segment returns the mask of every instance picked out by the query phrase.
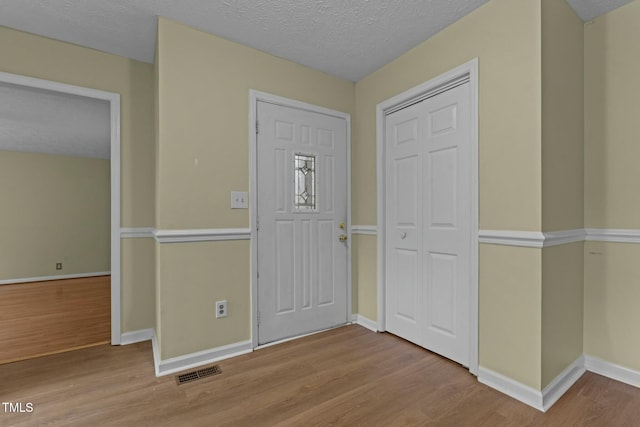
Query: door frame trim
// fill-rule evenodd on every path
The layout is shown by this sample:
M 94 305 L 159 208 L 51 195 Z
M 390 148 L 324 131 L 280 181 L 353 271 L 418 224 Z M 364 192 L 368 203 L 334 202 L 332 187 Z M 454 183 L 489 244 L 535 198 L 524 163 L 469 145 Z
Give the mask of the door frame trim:
M 378 331 L 386 331 L 385 304 L 385 275 L 386 261 L 385 257 L 386 215 L 385 210 L 386 206 L 385 169 L 386 161 L 385 138 L 385 117 L 390 112 L 424 98 L 427 93 L 435 92 L 449 83 L 469 75 L 471 115 L 471 211 L 470 215 L 471 227 L 470 270 L 471 285 L 469 299 L 470 329 L 469 334 L 470 340 L 469 371 L 476 376 L 478 372 L 478 263 L 478 230 L 479 226 L 478 175 L 478 57 L 470 61 L 380 103 L 376 107 L 377 188 L 377 228 L 378 232 L 377 245 L 377 317 Z
M 347 157 L 346 161 L 347 169 L 347 228 L 348 242 L 352 241 L 351 234 L 351 115 L 347 113 L 260 91 L 249 89 L 249 124 L 250 180 L 249 185 L 251 244 L 250 259 L 251 330 L 251 336 L 252 348 L 258 348 L 258 324 L 257 320 L 258 302 L 257 298 L 258 292 L 257 285 L 258 281 L 257 248 L 257 175 L 257 102 L 263 102 L 327 115 L 345 120 L 347 136 Z M 345 324 L 351 322 L 352 312 L 352 271 L 351 264 L 352 260 L 351 243 L 347 247 L 347 311 L 345 315 Z
M 0 72 L 0 82 L 74 95 L 107 101 L 110 105 L 110 183 L 111 187 L 110 194 L 110 227 L 111 285 L 111 345 L 117 345 L 121 343 L 121 243 L 120 237 L 121 215 L 121 197 L 120 155 L 121 151 L 120 130 L 120 95 L 116 93 L 85 87 L 9 73 Z

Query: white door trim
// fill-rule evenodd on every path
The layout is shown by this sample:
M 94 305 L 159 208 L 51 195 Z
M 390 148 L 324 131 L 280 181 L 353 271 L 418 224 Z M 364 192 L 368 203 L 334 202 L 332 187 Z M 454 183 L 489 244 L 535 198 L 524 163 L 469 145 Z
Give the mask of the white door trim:
M 257 320 L 258 301 L 257 276 L 258 271 L 257 260 L 257 191 L 257 131 L 257 102 L 260 101 L 292 108 L 333 116 L 345 120 L 347 127 L 347 234 L 348 238 L 347 253 L 347 313 L 345 313 L 345 324 L 352 318 L 352 304 L 351 237 L 351 131 L 350 114 L 259 91 L 250 89 L 249 94 L 249 119 L 250 185 L 251 257 L 251 323 L 252 327 L 251 336 L 252 345 L 254 349 L 258 347 Z
M 75 95 L 108 101 L 110 105 L 110 142 L 111 208 L 111 322 L 111 345 L 121 344 L 121 277 L 120 206 L 121 201 L 120 196 L 120 94 L 100 90 L 8 73 L 0 72 L 0 82 Z
M 453 81 L 465 76 L 469 76 L 471 99 L 471 160 L 472 168 L 471 173 L 472 181 L 471 198 L 471 270 L 470 275 L 471 279 L 470 300 L 470 346 L 469 369 L 472 374 L 477 375 L 478 370 L 478 215 L 478 67 L 478 58 L 474 59 L 441 75 L 382 102 L 377 105 L 376 110 L 377 186 L 377 228 L 378 232 L 377 247 L 377 269 L 378 331 L 386 331 L 385 304 L 385 214 L 386 199 L 385 180 L 385 166 L 386 162 L 385 139 L 385 117 L 390 112 L 424 98 L 428 93 L 437 93 Z

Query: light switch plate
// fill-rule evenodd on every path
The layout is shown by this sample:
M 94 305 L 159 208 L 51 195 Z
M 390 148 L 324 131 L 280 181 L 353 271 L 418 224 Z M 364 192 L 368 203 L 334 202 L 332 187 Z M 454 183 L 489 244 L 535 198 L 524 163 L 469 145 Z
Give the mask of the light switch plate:
M 231 209 L 248 209 L 248 193 L 246 192 L 235 191 L 231 191 Z

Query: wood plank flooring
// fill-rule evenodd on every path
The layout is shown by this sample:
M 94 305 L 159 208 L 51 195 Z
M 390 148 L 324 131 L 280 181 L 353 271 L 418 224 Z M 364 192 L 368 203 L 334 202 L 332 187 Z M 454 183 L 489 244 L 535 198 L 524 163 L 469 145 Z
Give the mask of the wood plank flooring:
M 32 413 L 4 413 L 0 405 L 0 426 L 62 425 L 93 426 L 111 425 L 127 426 L 453 426 L 640 426 L 640 390 L 587 372 L 548 413 L 541 413 L 481 384 L 462 367 L 389 334 L 377 334 L 355 325 L 345 327 L 259 350 L 249 354 L 219 362 L 221 374 L 178 386 L 173 375 L 155 378 L 150 342 L 121 347 L 101 346 L 0 366 L 0 402 L 33 403 Z
M 102 344 L 110 342 L 110 276 L 98 276 L 94 277 L 14 284 L 0 285 L 0 364 Z

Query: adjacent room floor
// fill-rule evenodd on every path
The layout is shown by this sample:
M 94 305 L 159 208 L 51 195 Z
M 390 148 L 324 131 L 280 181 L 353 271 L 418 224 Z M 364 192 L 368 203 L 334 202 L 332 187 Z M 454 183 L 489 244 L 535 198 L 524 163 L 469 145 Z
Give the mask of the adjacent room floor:
M 109 343 L 111 336 L 111 275 L 0 285 L 0 364 Z
M 612 426 L 635 425 L 640 418 L 640 389 L 587 372 L 550 411 L 544 414 L 481 384 L 462 367 L 389 334 L 380 334 L 352 325 L 266 348 L 218 363 L 222 373 L 178 386 L 174 375 L 155 378 L 151 345 L 147 342 L 121 347 L 101 346 L 24 361 L 0 365 L 0 398 L 2 402 L 20 403 L 25 412 L 12 413 L 0 406 L 0 426 L 64 425 L 95 426 L 107 425 L 130 426 L 271 426 L 275 425 L 406 426 Z M 34 410 L 28 413 L 28 402 Z

